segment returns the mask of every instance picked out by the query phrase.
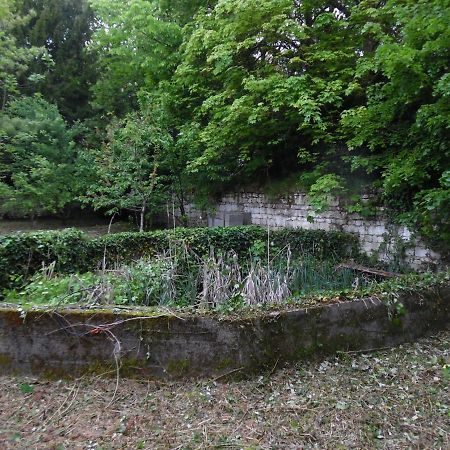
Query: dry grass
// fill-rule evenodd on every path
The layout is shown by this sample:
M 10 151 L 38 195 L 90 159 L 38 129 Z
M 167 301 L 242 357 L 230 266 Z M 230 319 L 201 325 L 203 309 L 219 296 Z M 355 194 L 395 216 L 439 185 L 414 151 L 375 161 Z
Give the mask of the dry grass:
M 235 449 L 450 449 L 450 378 L 444 366 L 450 362 L 450 331 L 435 337 L 421 340 L 417 343 L 371 354 L 347 353 L 321 361 L 303 363 L 294 367 L 280 368 L 270 375 L 243 381 L 144 382 L 122 379 L 112 404 L 115 381 L 100 378 L 50 382 L 32 379 L 0 377 L 0 439 L 5 449 L 202 449 L 210 448 Z

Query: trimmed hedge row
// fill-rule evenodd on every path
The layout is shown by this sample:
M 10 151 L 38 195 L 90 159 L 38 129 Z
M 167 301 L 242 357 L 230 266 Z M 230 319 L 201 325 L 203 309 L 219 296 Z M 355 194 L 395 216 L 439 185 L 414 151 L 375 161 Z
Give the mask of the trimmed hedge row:
M 0 237 L 0 287 L 3 288 L 21 284 L 23 280 L 34 274 L 38 269 L 55 261 L 57 270 L 63 272 L 74 272 L 85 271 L 92 261 L 91 243 L 83 232 L 72 229 L 61 231 L 47 231 L 28 233 L 17 233 Z
M 108 264 L 125 263 L 137 258 L 175 247 L 185 246 L 200 255 L 207 254 L 212 247 L 217 251 L 235 251 L 240 255 L 246 254 L 255 242 L 267 243 L 267 229 L 255 226 L 243 226 L 226 228 L 180 228 L 173 230 L 161 230 L 142 233 L 132 232 L 112 234 L 91 240 L 83 232 L 73 229 L 61 231 L 48 231 L 29 233 L 18 233 L 0 237 L 0 287 L 5 288 L 20 284 L 45 265 L 55 262 L 56 271 L 64 273 L 84 272 L 98 268 L 105 257 Z M 293 254 L 309 253 L 320 259 L 328 258 L 343 259 L 359 254 L 358 240 L 352 235 L 339 232 L 327 232 L 318 230 L 286 229 L 270 232 L 270 245 L 279 250 L 289 244 Z

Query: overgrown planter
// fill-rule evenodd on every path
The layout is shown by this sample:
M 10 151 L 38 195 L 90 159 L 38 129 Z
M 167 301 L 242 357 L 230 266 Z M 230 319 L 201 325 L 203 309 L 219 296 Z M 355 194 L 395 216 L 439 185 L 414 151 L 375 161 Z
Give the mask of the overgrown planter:
M 267 229 L 254 226 L 241 226 L 222 228 L 200 228 L 196 229 L 178 228 L 174 230 L 161 230 L 143 233 L 131 232 L 113 234 L 90 240 L 87 235 L 78 230 L 52 231 L 29 233 L 16 233 L 11 235 L 0 237 L 0 299 L 2 295 L 2 288 L 14 288 L 21 285 L 44 266 L 54 264 L 56 272 L 61 274 L 86 272 L 99 269 L 105 264 L 108 268 L 127 263 L 140 258 L 151 256 L 159 252 L 166 252 L 172 248 L 185 248 L 198 255 L 208 255 L 213 247 L 214 251 L 226 252 L 233 251 L 240 255 L 248 255 L 254 242 L 267 242 Z M 339 260 L 344 260 L 359 256 L 358 240 L 352 235 L 335 231 L 329 232 L 314 230 L 291 229 L 285 230 L 271 231 L 270 238 L 275 253 L 289 245 L 294 255 L 311 255 L 319 259 L 325 258 Z
M 450 283 L 412 294 L 401 294 L 395 303 L 370 298 L 309 308 L 250 316 L 240 319 L 209 316 L 179 315 L 145 315 L 144 311 L 115 313 L 108 311 L 77 310 L 71 309 L 56 311 L 31 309 L 26 314 L 20 309 L 3 306 L 0 310 L 0 373 L 36 374 L 52 377 L 78 376 L 85 373 L 101 374 L 107 372 L 114 374 L 118 365 L 121 376 L 172 378 L 191 376 L 209 377 L 230 374 L 249 374 L 272 368 L 285 362 L 298 360 L 320 354 L 328 354 L 340 351 L 365 350 L 397 345 L 449 326 L 450 312 Z

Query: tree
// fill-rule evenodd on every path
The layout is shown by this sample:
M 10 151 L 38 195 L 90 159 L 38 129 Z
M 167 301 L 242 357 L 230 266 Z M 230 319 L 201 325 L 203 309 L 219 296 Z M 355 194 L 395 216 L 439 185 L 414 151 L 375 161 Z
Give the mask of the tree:
M 12 0 L 0 0 L 0 86 L 1 92 L 0 109 L 4 109 L 11 95 L 16 94 L 20 91 L 19 81 L 19 77 L 28 72 L 28 81 L 32 83 L 42 79 L 42 74 L 29 72 L 29 67 L 33 61 L 40 60 L 45 67 L 52 62 L 43 48 L 35 46 L 21 47 L 14 36 L 13 31 L 16 27 L 21 26 L 26 27 L 31 19 L 33 14 L 19 16 L 15 8 L 15 2 Z
M 106 26 L 95 32 L 93 46 L 100 55 L 99 62 L 102 74 L 94 89 L 96 106 L 102 110 L 120 115 L 138 109 L 138 99 L 137 95 L 140 89 L 150 90 L 155 89 L 160 81 L 168 78 L 176 65 L 177 59 L 177 49 L 181 42 L 181 27 L 174 22 L 161 20 L 157 1 L 133 0 L 129 2 L 110 0 L 94 0 L 93 5 L 100 19 Z
M 94 34 L 91 49 L 97 52 L 99 59 L 100 76 L 94 88 L 94 103 L 100 111 L 123 117 L 126 113 L 139 108 L 139 91 L 150 92 L 157 90 L 160 82 L 170 79 L 179 61 L 179 47 L 182 42 L 182 27 L 192 19 L 200 6 L 209 3 L 202 0 L 132 0 L 126 2 L 119 0 L 91 0 L 91 4 L 102 26 Z
M 46 49 L 53 61 L 53 65 L 50 70 L 40 60 L 35 60 L 30 67 L 31 71 L 47 74 L 39 83 L 30 84 L 26 77 L 22 77 L 21 93 L 30 94 L 40 91 L 46 100 L 57 105 L 63 117 L 71 122 L 85 119 L 93 115 L 89 103 L 91 99 L 91 87 L 95 82 L 97 76 L 96 59 L 95 53 L 86 51 L 87 46 L 97 25 L 96 20 L 87 0 L 19 0 L 17 4 L 22 15 L 31 15 L 29 22 L 16 24 L 13 31 L 19 46 L 24 49 L 28 49 L 33 46 Z
M 95 209 L 106 210 L 107 214 L 112 215 L 122 210 L 127 210 L 139 215 L 139 231 L 144 231 L 146 213 L 155 212 L 165 200 L 166 192 L 162 158 L 165 151 L 171 144 L 170 135 L 158 128 L 151 116 L 145 116 L 139 113 L 130 113 L 126 118 L 113 122 L 108 129 L 108 141 L 98 150 L 92 152 L 86 157 L 92 161 L 97 178 L 83 197 L 83 201 L 92 204 Z
M 267 184 L 278 178 L 292 178 L 310 192 L 321 208 L 330 194 L 352 195 L 356 189 L 371 188 L 382 191 L 380 201 L 397 209 L 397 216 L 437 236 L 449 219 L 438 211 L 448 206 L 449 128 L 450 0 L 305 0 L 127 0 L 89 0 L 93 13 L 84 1 L 20 0 L 22 15 L 35 7 L 37 16 L 31 19 L 29 31 L 18 23 L 11 1 L 0 0 L 8 24 L 0 41 L 7 64 L 1 74 L 6 95 L 25 89 L 33 66 L 43 70 L 41 62 L 32 62 L 30 45 L 44 45 L 57 62 L 48 82 L 39 84 L 45 96 L 59 102 L 68 118 L 85 117 L 88 88 L 98 70 L 99 76 L 93 88 L 94 105 L 98 113 L 91 126 L 83 161 L 75 155 L 76 169 L 86 179 L 92 176 L 91 165 L 100 172 L 82 198 L 111 214 L 123 208 L 138 213 L 142 230 L 146 211 L 154 210 L 168 191 L 176 194 L 182 209 L 186 188 L 203 202 L 228 190 L 243 186 Z M 2 191 L 13 188 L 25 193 L 51 179 L 48 163 L 55 160 L 39 153 L 44 147 L 32 147 L 36 158 L 30 165 L 29 158 L 10 145 L 30 133 L 9 134 L 13 116 L 8 113 L 2 139 L 14 152 L 4 151 Z M 110 124 L 106 140 L 97 119 Z M 99 60 L 91 61 L 84 51 L 86 45 Z M 29 142 L 41 142 L 41 136 L 35 133 Z M 81 77 L 76 71 L 81 67 L 88 67 Z
M 10 102 L 0 116 L 0 211 L 11 215 L 34 217 L 42 214 L 59 213 L 79 195 L 80 180 L 76 175 L 76 147 L 73 139 L 78 132 L 76 128 L 69 128 L 55 106 L 48 103 L 40 96 L 22 97 Z
M 295 171 L 307 171 L 321 164 L 323 174 L 335 165 L 334 160 L 343 143 L 336 129 L 358 56 L 359 30 L 349 27 L 348 16 L 350 7 L 357 2 L 327 2 L 321 1 L 293 2 L 289 0 L 228 0 L 219 2 L 214 10 L 201 13 L 197 16 L 194 30 L 183 44 L 182 63 L 178 66 L 173 82 L 175 95 L 174 100 L 180 112 L 180 130 L 183 136 L 191 136 L 188 145 L 183 138 L 183 145 L 189 149 L 187 171 L 208 191 L 221 191 L 239 183 L 266 182 L 272 178 L 285 176 Z
M 448 168 L 450 164 L 449 128 L 450 118 L 450 28 L 450 2 L 446 0 L 390 1 L 379 11 L 359 8 L 358 12 L 365 22 L 364 32 L 376 45 L 374 52 L 363 55 L 359 61 L 353 83 L 354 88 L 366 93 L 359 104 L 342 112 L 342 128 L 347 138 L 352 169 L 377 174 L 376 185 L 382 188 L 385 202 L 402 213 L 401 218 L 413 223 L 431 237 L 440 233 L 429 224 L 439 224 L 448 241 L 448 210 L 445 206 L 450 202 L 448 186 Z

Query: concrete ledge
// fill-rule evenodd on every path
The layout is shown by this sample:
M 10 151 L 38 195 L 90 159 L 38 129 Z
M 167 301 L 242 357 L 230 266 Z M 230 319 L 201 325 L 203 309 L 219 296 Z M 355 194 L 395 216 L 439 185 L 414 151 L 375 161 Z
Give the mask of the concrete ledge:
M 402 294 L 398 300 L 405 308 L 390 306 L 373 298 L 256 316 L 237 320 L 224 318 L 201 316 L 178 316 L 164 315 L 144 316 L 144 312 L 114 314 L 108 311 L 63 309 L 58 311 L 34 310 L 27 312 L 25 319 L 18 308 L 0 307 L 0 373 L 32 374 L 54 377 L 78 376 L 85 373 L 99 374 L 109 371 L 114 375 L 116 358 L 120 365 L 121 376 L 173 378 L 188 376 L 208 377 L 231 373 L 254 373 L 288 361 L 293 361 L 319 354 L 327 354 L 339 351 L 364 350 L 397 345 L 449 326 L 450 312 L 450 284 L 414 294 Z

